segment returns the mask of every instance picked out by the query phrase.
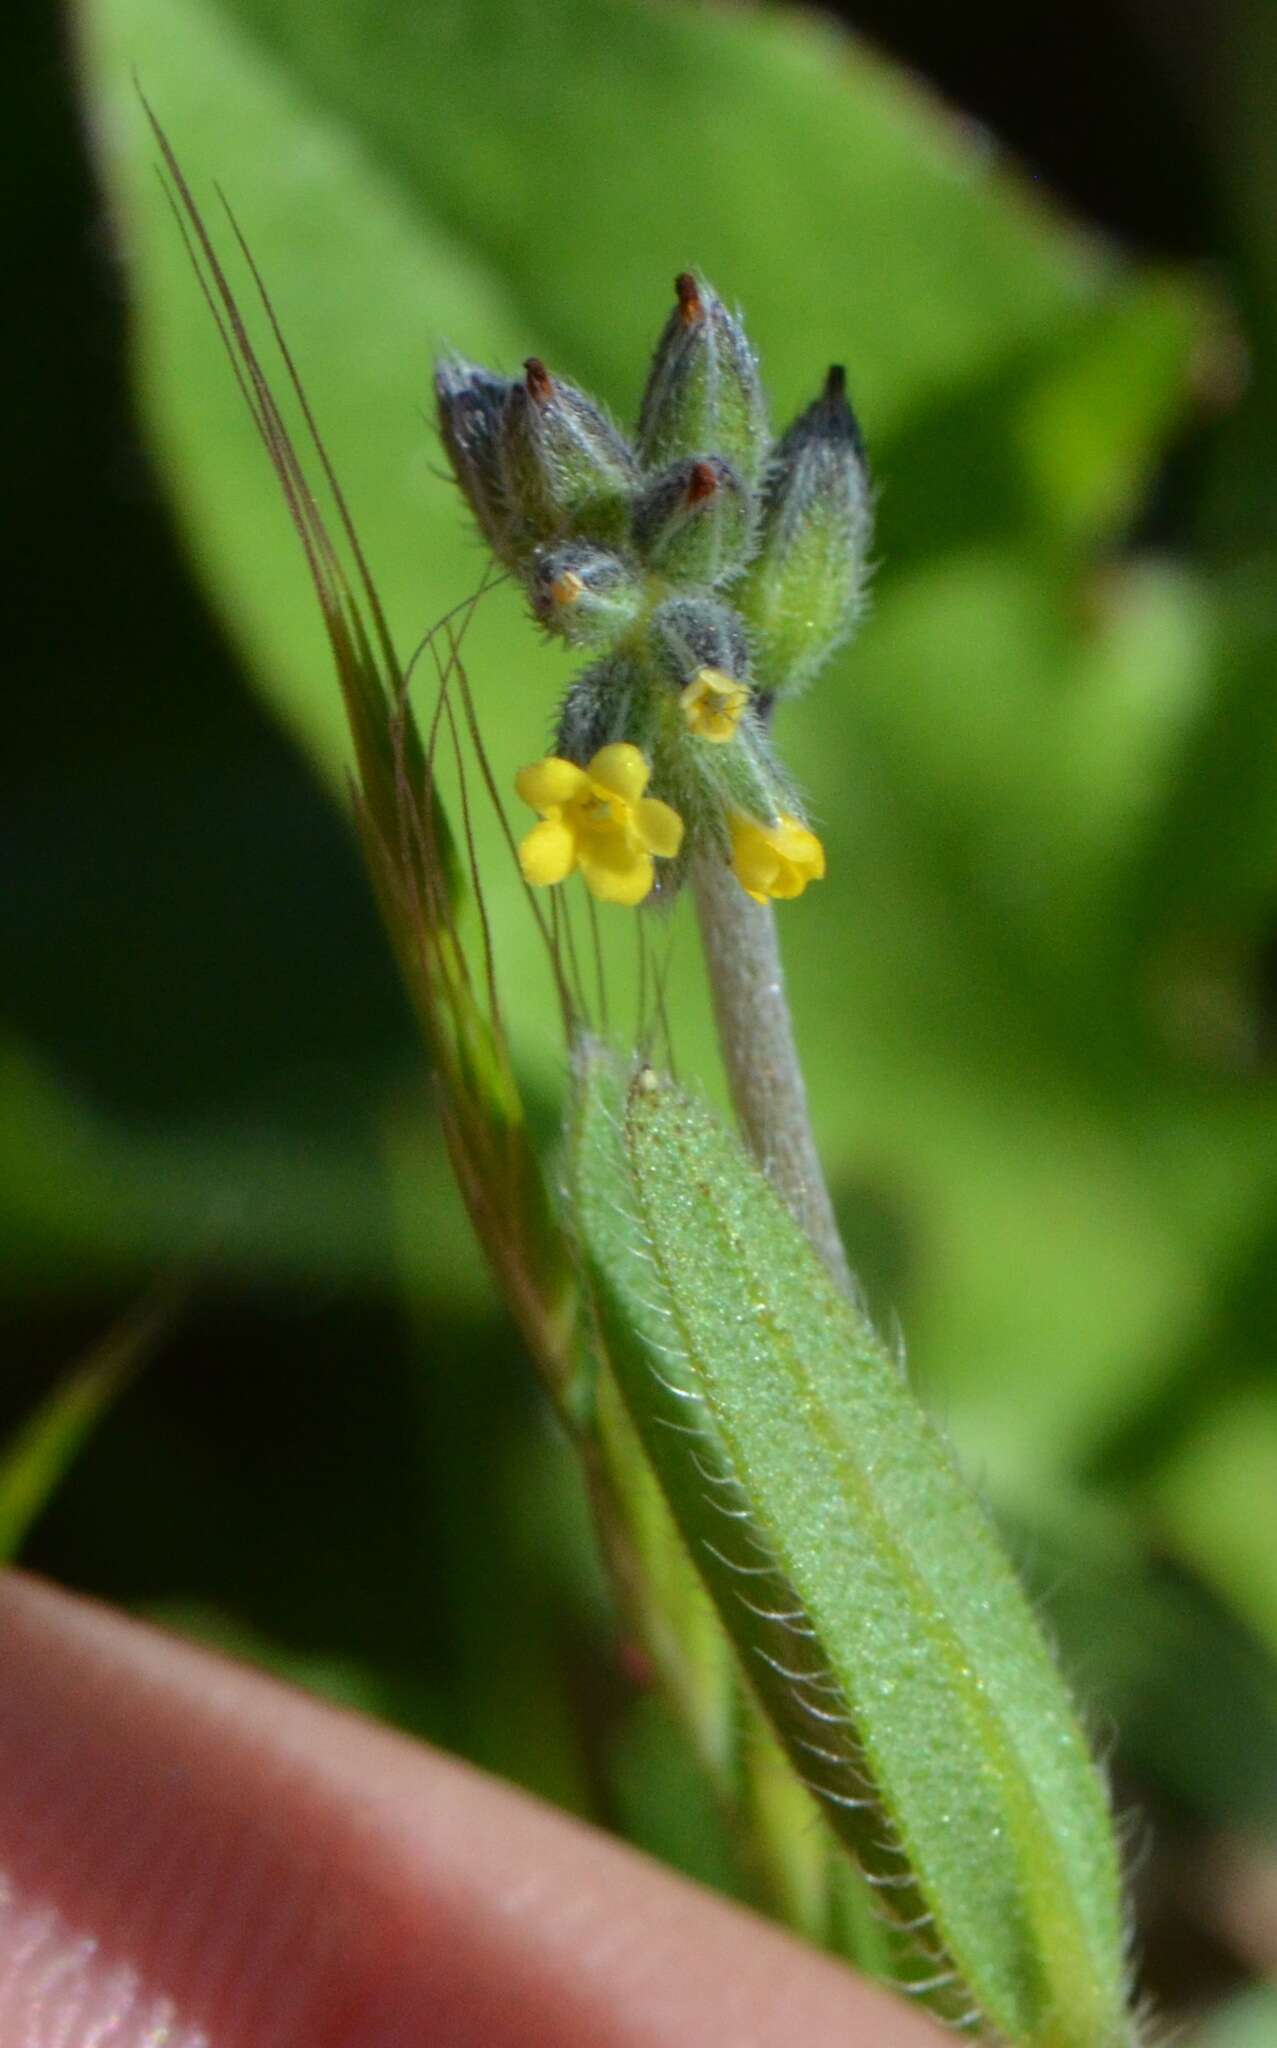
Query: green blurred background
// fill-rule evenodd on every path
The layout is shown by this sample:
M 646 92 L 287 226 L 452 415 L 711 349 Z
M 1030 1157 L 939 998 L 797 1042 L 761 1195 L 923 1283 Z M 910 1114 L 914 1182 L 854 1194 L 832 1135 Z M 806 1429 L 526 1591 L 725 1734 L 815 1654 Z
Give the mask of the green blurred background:
M 1261 1 L 1044 5 L 1010 27 L 1001 9 L 849 0 L 844 17 L 637 0 L 92 0 L 5 16 L 24 178 L 10 410 L 16 637 L 1 811 L 5 1017 L 0 1089 L 1 1530 L 37 1570 L 180 1625 L 446 1744 L 730 1887 L 731 1859 L 666 1719 L 613 1631 L 574 1472 L 471 1246 L 431 1113 L 428 1081 L 343 814 L 341 718 L 297 553 L 164 206 L 130 76 L 135 65 L 206 205 L 222 181 L 265 268 L 406 648 L 480 573 L 425 417 L 430 351 L 442 338 L 507 368 L 536 351 L 631 415 L 675 270 L 696 263 L 745 308 L 782 422 L 845 359 L 881 490 L 876 607 L 859 640 L 781 731 L 831 845 L 832 879 L 783 916 L 813 1100 L 855 1263 L 1008 1531 L 1131 1807 L 1141 1969 L 1154 1998 L 1215 2048 L 1277 2041 L 1277 1624 L 1277 592 L 1272 512 L 1277 461 L 1277 13 Z M 565 669 L 501 591 L 476 619 L 468 665 L 501 774 L 539 749 Z M 523 1069 L 552 1130 L 560 1071 L 521 905 L 490 830 L 483 843 Z M 675 1002 L 683 1065 L 713 1081 L 689 940 Z M 127 1320 L 160 1281 L 178 1304 L 136 1345 Z

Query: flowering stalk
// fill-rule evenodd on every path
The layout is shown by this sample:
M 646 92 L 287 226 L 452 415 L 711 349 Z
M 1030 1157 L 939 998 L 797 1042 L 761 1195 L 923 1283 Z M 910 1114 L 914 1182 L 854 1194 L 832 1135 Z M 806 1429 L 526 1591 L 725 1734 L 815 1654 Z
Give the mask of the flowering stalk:
M 556 888 L 578 873 L 592 897 L 646 916 L 692 882 L 731 1095 L 755 1162 L 667 1077 L 613 1056 L 573 1020 L 573 1112 L 563 1201 L 584 1288 L 594 1370 L 583 1414 L 600 1476 L 600 1524 L 650 1651 L 719 1785 L 726 1787 L 782 1907 L 798 1924 L 842 1923 L 840 1942 L 974 2038 L 1018 2048 L 1132 2048 L 1138 2034 L 1127 2012 L 1119 1873 L 1105 1793 L 1046 1645 L 983 1512 L 855 1296 L 814 1143 L 783 985 L 773 908 L 825 875 L 825 855 L 772 743 L 773 705 L 812 681 L 861 612 L 871 514 L 864 452 L 839 368 L 778 442 L 770 443 L 757 365 L 740 326 L 702 279 L 687 274 L 658 343 L 632 448 L 596 405 L 533 358 L 504 390 L 488 371 L 451 362 L 437 376 L 443 440 L 483 534 L 525 586 L 538 623 L 591 657 L 563 696 L 553 754 L 519 772 L 517 792 L 540 815 L 519 849 L 526 882 Z M 854 1860 L 855 1878 L 794 1856 L 813 1798 Z M 746 1710 L 690 1582 L 694 1571 L 739 1659 Z M 771 1731 L 749 1762 L 738 1742 L 753 1713 Z M 863 1940 L 880 1917 L 888 1928 L 885 1954 Z
M 839 1285 L 850 1293 L 853 1283 L 813 1134 L 784 982 L 775 917 L 770 902 L 752 901 L 718 861 L 702 860 L 695 866 L 692 877 L 717 1029 L 733 1103 L 745 1138 L 755 1158 Z
M 519 381 L 449 358 L 435 377 L 443 444 L 485 540 L 526 585 L 533 614 L 545 629 L 594 656 L 563 697 L 554 754 L 520 772 L 516 790 L 541 816 L 520 848 L 525 880 L 554 887 L 578 871 L 592 896 L 617 905 L 668 904 L 690 876 L 697 904 L 724 1061 L 740 1125 L 756 1157 L 841 1286 L 851 1282 L 812 1134 L 785 995 L 771 901 L 794 898 L 825 873 L 825 853 L 775 752 L 770 729 L 774 702 L 810 682 L 859 616 L 871 513 L 863 446 L 837 367 L 817 398 L 773 444 L 757 363 L 741 325 L 702 278 L 684 273 L 650 368 L 633 449 L 595 403 L 532 357 Z

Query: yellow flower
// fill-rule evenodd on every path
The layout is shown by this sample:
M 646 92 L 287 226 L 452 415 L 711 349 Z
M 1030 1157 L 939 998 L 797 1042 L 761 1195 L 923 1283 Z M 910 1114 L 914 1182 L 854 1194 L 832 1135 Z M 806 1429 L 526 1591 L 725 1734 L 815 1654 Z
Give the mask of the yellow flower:
M 731 865 L 738 882 L 755 901 L 764 902 L 769 898 L 790 899 L 800 896 L 810 880 L 823 878 L 826 871 L 824 847 L 818 837 L 790 814 L 782 814 L 774 824 L 763 824 L 737 813 L 730 819 Z
M 625 742 L 607 745 L 596 753 L 586 769 L 559 757 L 548 757 L 520 770 L 515 781 L 519 796 L 541 814 L 541 820 L 522 841 L 519 857 L 525 880 L 536 885 L 555 885 L 579 868 L 589 891 L 600 900 L 634 906 L 649 894 L 654 878 L 653 854 L 667 859 L 678 853 L 683 837 L 683 821 L 669 805 L 645 795 L 651 767 L 638 747 Z
M 716 668 L 703 665 L 681 693 L 679 701 L 687 726 L 694 735 L 714 743 L 725 743 L 733 738 L 748 699 L 748 688 Z

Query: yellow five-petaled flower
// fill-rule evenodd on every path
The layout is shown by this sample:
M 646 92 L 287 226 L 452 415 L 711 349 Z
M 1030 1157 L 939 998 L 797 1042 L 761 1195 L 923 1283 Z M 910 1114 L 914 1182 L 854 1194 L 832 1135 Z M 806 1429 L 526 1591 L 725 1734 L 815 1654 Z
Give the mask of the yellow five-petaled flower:
M 824 847 L 818 837 L 792 815 L 783 812 L 775 823 L 764 824 L 738 813 L 730 819 L 731 865 L 738 882 L 755 901 L 764 902 L 769 898 L 791 899 L 801 895 L 809 881 L 822 878 L 826 871 Z
M 654 855 L 669 859 L 678 853 L 683 837 L 683 821 L 672 807 L 645 794 L 651 768 L 639 747 L 620 741 L 598 750 L 586 769 L 560 757 L 548 757 L 520 770 L 515 780 L 519 796 L 542 816 L 521 843 L 519 858 L 525 880 L 536 885 L 553 885 L 579 869 L 590 893 L 605 902 L 635 906 L 649 894 L 654 880 Z
M 708 666 L 702 666 L 681 693 L 679 701 L 685 722 L 694 735 L 714 743 L 726 743 L 734 737 L 749 696 L 748 688 L 722 671 Z

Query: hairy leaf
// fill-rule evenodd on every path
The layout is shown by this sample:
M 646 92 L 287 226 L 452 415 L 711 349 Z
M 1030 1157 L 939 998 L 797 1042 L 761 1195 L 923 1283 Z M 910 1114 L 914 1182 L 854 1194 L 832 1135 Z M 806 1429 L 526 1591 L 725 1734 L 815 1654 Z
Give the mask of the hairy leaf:
M 587 1044 L 579 1055 L 574 1184 L 575 1217 L 610 1362 L 678 1522 L 755 1689 L 792 1759 L 923 1958 L 916 1988 L 954 2019 L 972 2011 L 1009 2040 L 1041 2048 L 1099 2048 L 1126 2042 L 1118 1865 L 1104 1792 L 1056 1668 L 983 1510 L 865 1316 L 845 1300 L 739 1143 L 677 1088 L 643 1068 L 627 1087 L 614 1059 Z

